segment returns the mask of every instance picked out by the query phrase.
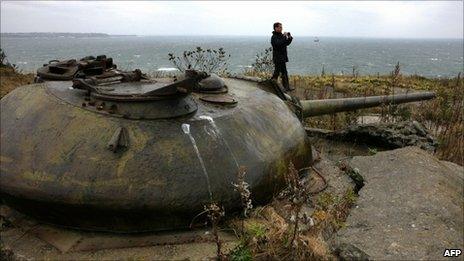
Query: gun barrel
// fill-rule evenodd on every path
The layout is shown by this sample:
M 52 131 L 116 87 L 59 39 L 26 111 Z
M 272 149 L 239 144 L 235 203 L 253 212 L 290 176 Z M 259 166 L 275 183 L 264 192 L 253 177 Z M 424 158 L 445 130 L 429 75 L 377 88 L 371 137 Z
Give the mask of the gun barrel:
M 411 93 L 394 95 L 361 97 L 336 99 L 314 100 L 302 100 L 301 103 L 304 117 L 308 117 L 334 113 L 339 112 L 348 111 L 379 106 L 383 104 L 398 104 L 432 99 L 436 96 L 434 92 L 418 92 L 416 93 Z

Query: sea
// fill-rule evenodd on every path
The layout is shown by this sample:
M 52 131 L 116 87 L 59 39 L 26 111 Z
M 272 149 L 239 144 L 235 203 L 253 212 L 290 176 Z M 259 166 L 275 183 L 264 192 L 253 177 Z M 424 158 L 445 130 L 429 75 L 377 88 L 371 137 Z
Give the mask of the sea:
M 50 60 L 61 59 L 81 58 L 90 55 L 94 56 L 104 54 L 112 58 L 119 68 L 132 70 L 138 68 L 145 72 L 162 71 L 176 71 L 168 58 L 168 53 L 173 53 L 179 55 L 185 50 L 193 50 L 197 47 L 218 49 L 222 47 L 230 57 L 228 63 L 228 71 L 235 73 L 241 73 L 251 67 L 257 55 L 270 46 L 270 37 L 258 36 L 114 36 L 108 37 L 1 37 L 0 42 L 9 62 L 17 65 L 19 69 L 25 72 L 32 72 Z M 427 77 L 442 78 L 454 77 L 464 70 L 464 50 L 463 39 L 380 39 L 368 38 L 302 37 L 294 36 L 294 40 L 288 48 L 289 62 L 287 66 L 289 74 L 312 75 L 321 74 L 323 67 L 326 74 L 352 74 L 354 68 L 358 74 L 363 75 L 389 74 L 399 61 L 402 74 L 408 75 L 415 74 Z

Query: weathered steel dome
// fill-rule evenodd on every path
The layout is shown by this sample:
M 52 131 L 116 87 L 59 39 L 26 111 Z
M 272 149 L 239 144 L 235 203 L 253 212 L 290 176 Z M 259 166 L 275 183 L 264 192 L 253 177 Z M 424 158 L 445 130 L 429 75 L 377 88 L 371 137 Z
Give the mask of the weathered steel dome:
M 307 166 L 311 163 L 311 148 L 302 124 L 286 102 L 274 94 L 262 89 L 273 88 L 268 85 L 246 79 L 226 78 L 190 71 L 184 78 L 147 80 L 138 73 L 75 78 L 73 83 L 61 81 L 39 83 L 18 88 L 1 99 L 1 163 L 0 190 L 2 198 L 11 206 L 47 222 L 83 229 L 128 232 L 187 228 L 194 217 L 203 211 L 203 206 L 213 200 L 220 203 L 228 210 L 240 209 L 240 195 L 233 188 L 239 167 L 246 167 L 246 180 L 249 184 L 255 201 L 263 203 L 279 192 L 283 184 L 283 176 L 291 160 L 298 169 Z

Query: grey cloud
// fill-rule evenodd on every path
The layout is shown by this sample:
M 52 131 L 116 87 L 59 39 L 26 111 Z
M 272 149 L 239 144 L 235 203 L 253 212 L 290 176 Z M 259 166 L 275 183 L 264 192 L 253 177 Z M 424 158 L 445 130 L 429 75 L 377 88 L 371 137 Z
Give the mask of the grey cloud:
M 115 34 L 170 35 L 268 35 L 273 21 L 281 20 L 289 31 L 297 35 L 382 37 L 423 38 L 463 38 L 463 1 L 365 2 L 254 2 L 97 2 L 75 2 L 59 1 L 55 2 L 1 1 L 1 32 L 101 32 Z

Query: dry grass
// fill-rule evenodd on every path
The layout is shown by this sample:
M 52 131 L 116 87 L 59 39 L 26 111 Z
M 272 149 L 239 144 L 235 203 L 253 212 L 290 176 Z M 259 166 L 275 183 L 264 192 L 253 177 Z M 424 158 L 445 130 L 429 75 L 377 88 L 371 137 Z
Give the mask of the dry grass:
M 386 105 L 381 107 L 361 110 L 353 112 L 346 112 L 309 118 L 305 119 L 305 124 L 310 127 L 336 130 L 344 128 L 351 124 L 354 124 L 360 115 L 372 113 L 380 114 L 383 121 L 417 120 L 426 126 L 438 140 L 439 144 L 436 155 L 441 159 L 448 160 L 463 165 L 464 161 L 464 126 L 463 122 L 464 92 L 464 79 L 460 76 L 449 79 L 431 79 L 415 75 L 409 76 L 401 75 L 399 67 L 395 67 L 391 75 L 379 76 L 361 76 L 357 75 L 345 76 L 326 75 L 322 76 L 306 76 L 296 75 L 290 76 L 290 84 L 296 88 L 294 94 L 301 99 L 322 99 L 377 95 L 387 95 L 422 90 L 433 91 L 437 93 L 437 98 L 431 101 L 427 101 L 395 106 Z M 265 78 L 270 76 L 263 73 L 256 75 Z M 254 75 L 253 71 L 247 73 Z
M 416 120 L 424 124 L 439 141 L 439 146 L 437 150 L 437 157 L 463 165 L 464 159 L 464 131 L 463 116 L 464 86 L 462 78 L 458 77 L 453 79 L 428 79 L 415 76 L 401 77 L 395 80 L 396 87 L 392 87 L 392 81 L 390 77 L 376 77 L 364 76 L 357 79 L 350 79 L 350 77 L 337 77 L 334 86 L 330 85 L 330 80 L 318 77 L 314 79 L 307 79 L 300 77 L 296 77 L 292 80 L 296 83 L 300 98 L 331 98 L 339 96 L 355 96 L 384 95 L 421 90 L 429 90 L 437 93 L 437 98 L 431 101 L 420 102 L 410 105 L 391 106 L 387 105 L 382 107 L 362 111 L 341 113 L 334 115 L 329 115 L 307 119 L 306 124 L 312 127 L 324 127 L 330 129 L 340 129 L 354 123 L 362 112 L 380 113 L 384 121 Z
M 288 182 L 290 186 L 268 205 L 254 209 L 249 218 L 244 220 L 238 218 L 231 221 L 230 225 L 238 234 L 242 244 L 231 255 L 231 260 L 248 260 L 252 257 L 257 260 L 336 260 L 326 242 L 336 230 L 343 226 L 349 212 L 356 199 L 357 195 L 350 188 L 345 194 L 337 196 L 327 192 L 319 194 L 311 194 L 313 184 L 304 178 Z M 288 176 L 294 176 L 295 170 L 289 165 Z M 299 226 L 296 225 L 295 220 L 299 220 Z M 294 232 L 297 227 L 297 233 Z
M 254 259 L 261 260 L 331 260 L 335 259 L 330 250 L 326 242 L 330 235 L 342 227 L 348 215 L 350 209 L 356 198 L 355 194 L 351 191 L 347 191 L 346 195 L 341 198 L 336 197 L 328 193 L 324 193 L 314 198 L 315 202 L 315 210 L 311 216 L 311 224 L 306 225 L 300 229 L 292 243 L 294 223 L 285 211 L 287 205 L 284 201 L 276 200 L 267 206 L 255 209 L 250 218 L 244 220 L 245 226 L 244 233 L 239 234 L 241 241 L 240 250 L 246 249 Z M 238 219 L 231 221 L 231 226 L 238 229 L 242 221 Z M 232 260 L 237 259 L 237 253 L 232 253 Z
M 34 78 L 34 74 L 24 74 L 16 72 L 13 68 L 7 67 L 0 67 L 0 98 L 2 98 L 11 91 L 18 87 L 22 85 L 26 85 L 32 83 Z
M 293 235 L 293 226 L 291 221 L 283 217 L 282 213 L 278 213 L 273 206 L 264 206 L 266 207 L 256 209 L 251 218 L 245 219 L 245 232 L 239 235 L 242 241 L 241 245 L 238 249 L 246 248 L 252 257 L 257 260 L 312 260 L 316 259 L 321 260 L 330 260 L 332 257 L 327 245 L 319 232 L 315 229 L 311 229 L 307 231 L 298 233 L 292 244 L 291 242 Z M 236 253 L 232 253 L 232 260 L 242 259 Z M 241 221 L 235 220 L 236 228 Z

